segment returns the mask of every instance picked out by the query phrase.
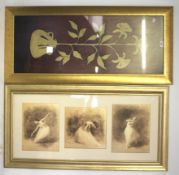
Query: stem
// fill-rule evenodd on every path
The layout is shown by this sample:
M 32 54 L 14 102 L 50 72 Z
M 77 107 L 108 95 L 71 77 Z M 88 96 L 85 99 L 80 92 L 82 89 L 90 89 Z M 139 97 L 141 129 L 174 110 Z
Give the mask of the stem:
M 98 39 L 98 43 L 100 46 L 100 44 L 102 40 L 102 36 L 98 33 L 99 38 Z
M 114 47 L 111 46 L 113 45 L 107 47 L 111 48 L 113 50 L 117 57 L 120 57 L 118 53 Z
M 70 45 L 71 49 L 71 50 L 69 54 L 71 57 L 72 52 L 74 51 L 73 46 L 74 45 Z
M 95 47 L 97 46 L 92 46 L 94 49 L 96 54 L 98 52 L 97 48 Z
M 119 43 L 105 43 L 101 44 L 95 43 L 97 44 L 89 43 L 59 43 L 56 45 L 62 45 L 66 46 L 64 45 L 69 46 L 71 45 L 76 46 L 117 46 L 115 45 L 120 46 L 125 46 L 123 45 L 128 46 L 134 46 L 137 44 L 133 43 L 129 43 L 125 44 Z

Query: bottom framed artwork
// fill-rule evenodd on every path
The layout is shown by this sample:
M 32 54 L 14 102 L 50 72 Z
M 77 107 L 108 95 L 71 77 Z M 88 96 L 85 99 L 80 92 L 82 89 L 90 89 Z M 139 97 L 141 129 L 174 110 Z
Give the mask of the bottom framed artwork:
M 158 171 L 167 170 L 167 159 L 168 121 L 167 117 L 168 111 L 168 88 L 157 86 L 86 86 L 64 85 L 5 85 L 5 167 L 69 169 L 84 169 L 107 170 L 139 170 Z

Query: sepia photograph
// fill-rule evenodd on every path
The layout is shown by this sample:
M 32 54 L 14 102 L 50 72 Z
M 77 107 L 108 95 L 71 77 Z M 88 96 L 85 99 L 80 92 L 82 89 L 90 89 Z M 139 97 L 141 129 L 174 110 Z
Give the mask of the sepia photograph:
M 5 167 L 14 168 L 21 167 L 38 168 L 73 169 L 106 170 L 151 170 L 149 171 L 163 170 L 167 168 L 167 141 L 168 137 L 167 133 L 168 103 L 168 86 L 114 86 L 78 85 L 27 85 L 6 85 L 5 88 L 5 152 Z
M 59 131 L 58 120 L 59 116 L 57 112 L 57 109 L 58 105 L 56 104 L 48 104 L 28 103 L 24 103 L 22 104 L 23 120 L 23 130 L 22 135 L 23 133 L 22 142 L 22 150 L 27 151 L 59 151 Z
M 106 144 L 106 130 L 105 126 L 106 120 L 106 112 L 104 108 L 100 108 L 98 107 L 94 108 L 88 107 L 66 107 L 65 110 L 65 121 L 66 125 L 65 130 L 65 147 L 68 148 L 81 148 L 88 149 L 92 148 L 94 149 L 101 148 L 105 148 Z
M 114 104 L 112 107 L 113 114 L 112 139 L 112 152 L 127 153 L 145 153 L 150 151 L 150 146 L 149 148 L 150 140 L 150 134 L 149 130 L 150 126 L 150 105 L 145 104 L 145 105 L 141 104 L 141 105 L 136 104 L 134 105 L 121 105 Z

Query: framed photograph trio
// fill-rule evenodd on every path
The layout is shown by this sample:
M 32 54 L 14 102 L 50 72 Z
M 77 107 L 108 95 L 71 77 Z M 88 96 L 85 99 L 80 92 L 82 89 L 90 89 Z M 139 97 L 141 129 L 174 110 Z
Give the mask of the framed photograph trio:
M 167 132 L 168 118 L 167 120 L 168 106 L 168 87 L 136 86 L 102 86 L 46 85 L 5 85 L 5 167 L 38 168 L 71 169 L 121 170 L 147 170 L 152 171 L 167 170 L 167 143 L 168 137 Z

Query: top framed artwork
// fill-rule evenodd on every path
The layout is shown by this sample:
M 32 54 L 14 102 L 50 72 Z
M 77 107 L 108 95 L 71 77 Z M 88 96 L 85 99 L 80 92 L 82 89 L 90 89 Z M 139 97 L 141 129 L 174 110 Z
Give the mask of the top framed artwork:
M 173 16 L 173 7 L 6 7 L 5 32 L 5 83 L 20 83 L 45 84 L 58 83 L 93 84 L 172 84 L 172 68 Z

